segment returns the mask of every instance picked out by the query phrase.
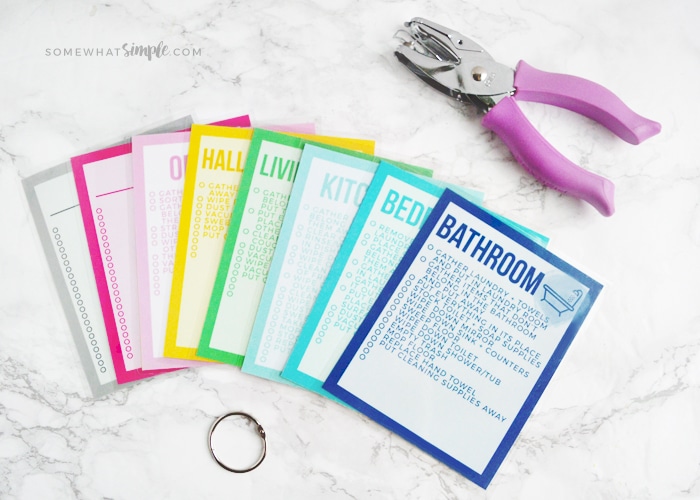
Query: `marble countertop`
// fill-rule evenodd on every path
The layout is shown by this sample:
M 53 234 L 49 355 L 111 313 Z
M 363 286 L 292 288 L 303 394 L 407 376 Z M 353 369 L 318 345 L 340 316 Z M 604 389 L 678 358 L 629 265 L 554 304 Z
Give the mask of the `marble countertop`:
M 693 93 L 700 74 L 700 4 L 691 0 L 625 2 L 620 0 L 578 2 L 494 0 L 486 2 L 264 0 L 257 2 L 118 0 L 109 3 L 7 1 L 0 19 L 0 227 L 0 452 L 0 498 L 145 498 L 402 498 L 700 498 L 700 266 L 700 161 L 692 149 L 699 139 L 700 100 Z M 487 491 L 481 489 L 454 471 L 358 413 L 306 391 L 255 378 L 228 366 L 210 366 L 157 376 L 95 401 L 89 394 L 21 186 L 22 179 L 140 128 L 194 112 L 205 119 L 250 114 L 254 124 L 314 122 L 319 133 L 375 138 L 379 155 L 434 168 L 436 177 L 486 192 L 486 206 L 552 237 L 551 248 L 605 283 L 602 302 L 576 339 Z M 479 114 L 432 90 L 404 69 L 393 56 L 393 32 L 414 15 L 425 17 L 473 36 L 501 62 L 514 66 L 521 59 L 540 69 L 583 76 L 616 91 L 634 110 L 663 124 L 662 134 L 632 147 L 588 119 L 554 107 L 526 103 L 522 108 L 537 128 L 571 160 L 615 182 L 617 214 L 605 219 L 587 204 L 544 187 L 525 173 L 499 139 L 481 126 Z M 208 454 L 205 437 L 215 417 L 233 409 L 254 414 L 268 431 L 268 457 L 256 471 L 236 476 L 216 466 Z M 66 48 L 106 48 L 161 43 L 191 51 L 189 56 L 147 59 L 103 56 L 56 56 Z

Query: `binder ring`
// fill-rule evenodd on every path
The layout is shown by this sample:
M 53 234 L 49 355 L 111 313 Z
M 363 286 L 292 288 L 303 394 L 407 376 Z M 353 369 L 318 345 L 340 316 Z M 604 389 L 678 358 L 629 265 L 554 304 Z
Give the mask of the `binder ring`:
M 213 458 L 220 466 L 228 471 L 236 473 L 245 473 L 253 470 L 261 464 L 266 456 L 266 434 L 263 428 L 253 416 L 243 412 L 231 412 L 219 417 L 213 424 L 210 429 L 208 439 L 210 452 Z M 215 430 L 219 423 L 232 416 L 241 416 L 252 422 L 256 427 L 256 431 L 262 442 L 262 451 L 260 456 L 255 463 L 245 469 L 235 469 L 223 463 L 216 455 L 212 443 L 212 438 Z

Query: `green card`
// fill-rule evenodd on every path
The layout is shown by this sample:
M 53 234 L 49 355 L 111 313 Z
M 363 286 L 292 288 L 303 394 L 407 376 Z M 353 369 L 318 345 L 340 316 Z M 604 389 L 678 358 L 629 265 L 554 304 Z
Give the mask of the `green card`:
M 242 363 L 288 202 L 304 145 L 310 141 L 342 147 L 367 153 L 374 152 L 374 141 L 326 136 L 295 134 L 284 134 L 255 128 L 238 190 L 237 199 L 232 212 L 226 240 L 209 304 L 197 352 L 198 356 L 238 366 Z

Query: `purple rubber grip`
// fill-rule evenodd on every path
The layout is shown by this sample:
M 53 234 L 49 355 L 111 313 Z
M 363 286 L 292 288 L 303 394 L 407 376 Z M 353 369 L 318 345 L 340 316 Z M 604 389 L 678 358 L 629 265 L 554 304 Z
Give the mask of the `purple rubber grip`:
M 522 112 L 512 97 L 506 97 L 490 110 L 481 121 L 483 125 L 494 132 L 503 140 L 517 160 L 529 173 L 548 186 L 581 199 L 589 203 L 605 216 L 614 214 L 614 184 L 607 179 L 585 170 L 573 163 L 556 150 L 532 125 Z
M 659 133 L 662 125 L 654 121 L 649 120 L 635 113 L 614 94 L 603 86 L 585 79 L 568 75 L 544 72 L 534 68 L 523 61 L 519 61 L 516 71 L 514 85 L 516 89 L 515 98 L 519 100 L 549 104 L 570 110 L 594 120 L 604 126 L 624 140 L 632 144 L 638 144 L 646 139 Z

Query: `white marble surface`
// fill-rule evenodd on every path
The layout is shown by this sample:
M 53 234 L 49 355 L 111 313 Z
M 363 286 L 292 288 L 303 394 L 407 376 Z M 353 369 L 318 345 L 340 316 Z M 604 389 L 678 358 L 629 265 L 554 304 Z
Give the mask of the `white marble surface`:
M 692 0 L 652 1 L 595 0 L 586 2 L 492 0 L 488 2 L 264 0 L 257 2 L 118 0 L 109 3 L 4 1 L 0 24 L 0 278 L 0 498 L 113 498 L 117 499 L 266 498 L 700 498 L 700 264 L 700 162 L 698 154 L 700 99 L 694 94 L 700 74 L 700 4 Z M 307 392 L 248 376 L 223 365 L 159 376 L 95 401 L 89 396 L 21 189 L 21 179 L 136 129 L 194 111 L 213 118 L 250 113 L 255 123 L 314 121 L 320 132 L 375 138 L 381 155 L 433 167 L 439 177 L 487 192 L 487 206 L 550 235 L 553 248 L 607 284 L 599 309 L 576 340 L 488 490 L 483 491 L 453 471 L 360 415 Z M 572 160 L 616 182 L 617 214 L 604 219 L 591 207 L 543 187 L 524 173 L 498 139 L 481 127 L 478 116 L 422 84 L 393 58 L 393 32 L 412 16 L 423 16 L 471 35 L 501 61 L 514 66 L 521 58 L 540 69 L 581 75 L 611 88 L 639 113 L 663 123 L 662 133 L 639 146 L 630 146 L 587 119 L 544 105 L 524 105 L 525 112 L 548 139 Z M 205 445 L 208 428 L 217 414 L 238 409 L 255 414 L 269 433 L 269 455 L 259 470 L 235 476 L 215 466 Z M 118 47 L 125 43 L 154 44 L 162 41 L 170 46 L 201 49 L 201 55 L 148 60 L 118 57 L 46 57 L 46 49 Z

